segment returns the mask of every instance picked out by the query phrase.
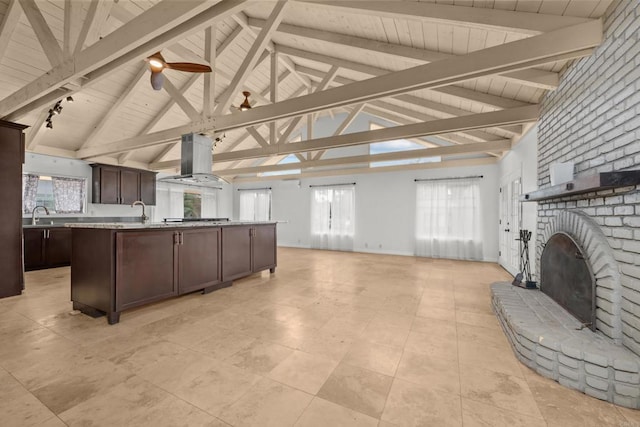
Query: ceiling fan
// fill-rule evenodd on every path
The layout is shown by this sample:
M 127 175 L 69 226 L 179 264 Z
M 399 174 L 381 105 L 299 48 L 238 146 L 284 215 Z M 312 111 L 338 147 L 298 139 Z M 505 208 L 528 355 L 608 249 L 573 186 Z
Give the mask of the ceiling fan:
M 154 90 L 161 90 L 164 81 L 164 77 L 162 73 L 164 69 L 171 69 L 179 71 L 197 73 L 204 73 L 212 71 L 211 67 L 207 65 L 187 62 L 172 62 L 170 63 L 166 62 L 160 52 L 158 52 L 147 58 L 151 72 L 151 85 Z

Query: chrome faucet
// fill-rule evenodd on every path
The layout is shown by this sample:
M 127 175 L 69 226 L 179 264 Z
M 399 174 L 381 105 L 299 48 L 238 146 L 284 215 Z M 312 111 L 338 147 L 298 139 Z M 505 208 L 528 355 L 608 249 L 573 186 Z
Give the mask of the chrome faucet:
M 37 223 L 39 218 L 36 218 L 36 211 L 39 209 L 37 208 L 42 208 L 45 210 L 46 214 L 46 215 L 50 215 L 50 213 L 47 207 L 42 205 L 38 205 L 34 207 L 32 211 L 32 219 L 31 223 L 32 225 L 36 225 Z
M 142 206 L 142 214 L 141 219 L 142 223 L 145 223 L 149 218 L 146 216 L 145 211 L 146 206 L 144 202 L 140 201 L 134 201 L 131 206 L 133 207 L 134 206 L 138 205 Z

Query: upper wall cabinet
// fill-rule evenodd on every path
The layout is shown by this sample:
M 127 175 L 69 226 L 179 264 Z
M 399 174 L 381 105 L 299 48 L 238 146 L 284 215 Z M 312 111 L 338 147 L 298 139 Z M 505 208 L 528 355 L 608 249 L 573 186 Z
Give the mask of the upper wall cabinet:
M 130 204 L 137 200 L 143 201 L 146 205 L 155 205 L 156 201 L 156 173 L 148 171 L 120 167 L 111 165 L 97 164 L 92 164 L 93 171 L 92 176 L 92 203 L 109 204 Z

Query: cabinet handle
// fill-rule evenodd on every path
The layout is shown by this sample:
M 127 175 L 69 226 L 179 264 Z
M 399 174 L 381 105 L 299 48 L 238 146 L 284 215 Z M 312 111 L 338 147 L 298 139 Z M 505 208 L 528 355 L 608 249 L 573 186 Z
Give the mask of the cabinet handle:
M 179 243 L 178 233 L 176 232 L 174 232 L 174 245 Z
M 179 235 L 179 242 L 182 246 L 183 242 L 183 232 L 180 232 Z
M 46 239 L 47 238 L 46 231 L 48 230 L 43 230 L 43 239 Z
M 50 237 L 50 230 L 47 230 L 47 239 L 51 238 Z

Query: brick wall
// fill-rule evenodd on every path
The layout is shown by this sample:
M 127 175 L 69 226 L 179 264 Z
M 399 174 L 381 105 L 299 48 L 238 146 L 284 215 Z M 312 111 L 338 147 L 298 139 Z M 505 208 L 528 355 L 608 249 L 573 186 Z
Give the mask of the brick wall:
M 613 3 L 604 17 L 604 41 L 591 56 L 577 61 L 564 72 L 557 90 L 549 94 L 543 102 L 538 137 L 538 184 L 541 189 L 550 186 L 549 165 L 556 162 L 574 161 L 576 176 L 619 170 L 640 169 L 640 1 L 619 0 Z M 614 253 L 621 275 L 620 293 L 622 313 L 623 344 L 640 356 L 640 187 L 618 189 L 554 200 L 538 204 L 538 239 L 536 252 L 537 260 L 541 257 L 544 230 L 548 222 L 564 209 L 581 211 L 595 220 L 601 227 Z

